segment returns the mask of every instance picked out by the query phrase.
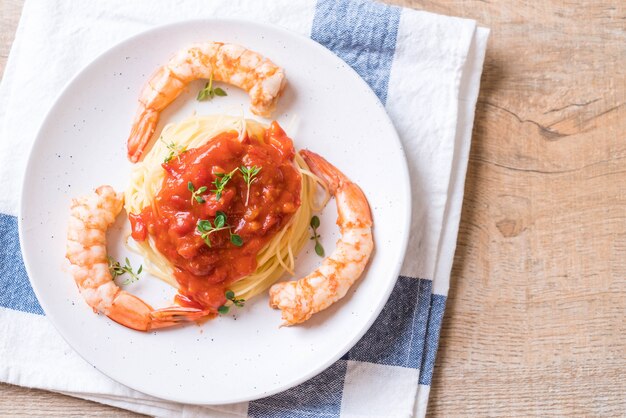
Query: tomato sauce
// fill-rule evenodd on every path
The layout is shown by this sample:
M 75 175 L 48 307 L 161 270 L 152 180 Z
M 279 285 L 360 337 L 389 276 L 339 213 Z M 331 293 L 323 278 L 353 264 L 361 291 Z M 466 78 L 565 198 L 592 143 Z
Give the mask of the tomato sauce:
M 148 206 L 139 214 L 129 214 L 134 239 L 140 242 L 152 236 L 158 250 L 172 263 L 179 286 L 176 302 L 184 306 L 216 309 L 227 301 L 224 295 L 230 284 L 255 271 L 257 267 L 256 255 L 288 222 L 300 206 L 301 177 L 293 162 L 295 151 L 292 142 L 277 123 L 273 122 L 261 138 L 247 136 L 241 142 L 236 131 L 218 134 L 203 146 L 186 151 L 162 164 L 167 174 L 152 206 Z M 209 220 L 214 227 L 219 210 L 226 215 L 225 228 L 209 234 L 210 247 L 198 227 L 198 221 Z M 222 174 L 233 172 L 232 176 L 225 186 L 218 201 L 213 182 Z M 241 171 L 236 169 L 241 166 L 262 168 L 251 180 L 248 199 L 248 186 Z M 206 190 L 195 195 L 200 198 L 200 202 L 193 197 L 189 187 L 190 182 L 195 192 L 204 186 Z M 243 242 L 240 247 L 231 241 L 231 234 L 237 234 Z

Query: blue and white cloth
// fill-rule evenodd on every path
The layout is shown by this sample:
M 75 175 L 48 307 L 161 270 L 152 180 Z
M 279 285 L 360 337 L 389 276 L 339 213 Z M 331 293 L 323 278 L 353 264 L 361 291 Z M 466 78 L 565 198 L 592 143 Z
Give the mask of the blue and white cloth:
M 474 114 L 488 32 L 471 21 L 357 0 L 280 0 L 269 3 L 246 0 L 185 1 L 121 0 L 94 3 L 65 0 L 27 0 L 0 88 L 0 289 L 0 381 L 25 386 L 51 390 L 156 416 L 350 417 L 367 416 L 421 416 L 425 414 L 456 243 Z M 202 407 L 178 404 L 150 397 L 123 386 L 96 371 L 69 347 L 47 320 L 31 288 L 21 258 L 17 227 L 19 190 L 29 148 L 45 113 L 64 84 L 84 65 L 117 42 L 156 25 L 198 17 L 234 17 L 272 23 L 312 37 L 352 66 L 369 84 L 386 107 L 402 139 L 409 163 L 413 196 L 413 216 L 408 253 L 391 300 L 367 334 L 342 359 L 308 382 L 279 394 L 252 402 L 218 407 Z

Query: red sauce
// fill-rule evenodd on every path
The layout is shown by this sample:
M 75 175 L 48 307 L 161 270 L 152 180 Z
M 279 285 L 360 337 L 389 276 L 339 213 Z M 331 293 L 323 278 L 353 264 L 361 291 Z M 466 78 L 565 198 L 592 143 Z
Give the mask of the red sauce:
M 154 239 L 157 249 L 175 266 L 175 277 L 180 286 L 176 301 L 185 306 L 216 309 L 226 302 L 224 294 L 230 284 L 255 271 L 257 254 L 287 223 L 300 205 L 301 177 L 293 163 L 295 152 L 292 142 L 277 123 L 273 122 L 262 138 L 247 137 L 239 141 L 237 132 L 228 132 L 217 135 L 203 146 L 185 152 L 163 164 L 166 176 L 152 206 L 147 207 L 139 214 L 129 214 L 133 238 L 138 241 L 146 240 L 148 234 Z M 249 201 L 246 206 L 247 184 L 238 170 L 226 185 L 220 199 L 216 199 L 214 182 L 218 173 L 228 173 L 242 165 L 248 167 L 262 167 L 250 187 Z M 206 244 L 197 228 L 198 220 L 209 220 L 213 224 L 218 210 L 227 214 L 227 223 L 232 226 L 231 231 L 223 230 L 210 234 L 211 248 Z M 188 189 L 188 182 L 192 183 L 196 191 L 204 185 L 208 189 L 200 195 L 206 202 L 200 203 L 192 199 L 192 193 Z M 230 242 L 230 233 L 239 235 L 244 244 L 239 247 Z

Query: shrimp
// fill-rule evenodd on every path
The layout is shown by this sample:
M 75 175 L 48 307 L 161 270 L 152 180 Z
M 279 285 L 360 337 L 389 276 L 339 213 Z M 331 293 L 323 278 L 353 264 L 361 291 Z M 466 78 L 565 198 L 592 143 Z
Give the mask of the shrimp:
M 127 145 L 129 161 L 136 162 L 140 159 L 156 128 L 160 114 L 183 90 L 190 82 L 199 79 L 211 79 L 232 84 L 245 90 L 251 97 L 251 110 L 254 114 L 265 117 L 270 116 L 285 85 L 285 77 L 283 69 L 268 59 L 255 52 L 238 45 L 215 42 L 207 42 L 192 45 L 178 52 L 168 63 L 157 70 L 143 89 L 139 98 L 140 106 L 133 122 Z
M 293 325 L 306 321 L 315 313 L 327 308 L 335 302 L 344 297 L 351 285 L 360 277 L 366 266 L 373 250 L 372 227 L 372 218 L 368 202 L 361 189 L 336 168 L 319 155 L 307 150 L 299 151 L 313 173 L 320 177 L 327 185 L 330 192 L 336 199 L 338 214 L 337 222 L 341 232 L 341 237 L 337 242 L 335 251 L 323 261 L 320 267 L 305 277 L 295 281 L 277 283 L 270 288 L 270 307 L 282 310 L 283 325 Z
M 115 283 L 109 270 L 106 249 L 106 232 L 121 210 L 123 203 L 123 194 L 117 193 L 109 186 L 101 186 L 92 194 L 72 200 L 70 220 L 67 237 L 67 249 L 66 256 L 70 263 L 70 270 L 79 289 L 86 302 L 97 312 L 102 313 L 122 325 L 136 330 L 143 331 L 172 326 L 185 322 L 198 320 L 212 313 L 197 309 L 174 306 L 156 310 L 139 298 L 119 288 Z

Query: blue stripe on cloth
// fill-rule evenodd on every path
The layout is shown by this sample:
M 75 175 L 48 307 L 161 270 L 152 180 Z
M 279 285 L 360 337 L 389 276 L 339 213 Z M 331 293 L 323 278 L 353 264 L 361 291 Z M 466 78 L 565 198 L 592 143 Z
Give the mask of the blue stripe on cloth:
M 249 402 L 248 415 L 255 418 L 275 417 L 288 418 L 339 417 L 345 376 L 347 369 L 347 361 L 339 360 L 320 374 L 300 385 L 270 397 Z
M 363 338 L 345 355 L 328 369 L 309 381 L 279 394 L 256 401 L 250 402 L 248 413 L 251 417 L 296 417 L 339 416 L 340 407 L 346 370 L 347 360 L 354 360 L 386 365 L 399 366 L 416 369 L 420 368 L 419 384 L 431 385 L 432 376 L 441 325 L 447 297 L 440 295 L 432 294 L 432 280 L 400 276 L 387 303 L 379 316 Z
M 388 302 L 366 335 L 350 350 L 348 355 L 349 359 L 381 364 L 408 367 L 417 369 L 421 365 L 429 313 L 432 285 L 433 281 L 400 276 L 393 290 Z
M 30 285 L 23 261 L 19 244 L 19 237 L 16 217 L 3 214 L 0 214 L 0 306 L 12 309 L 36 314 L 43 315 L 44 313 Z
M 430 385 L 432 380 L 432 376 L 435 363 L 438 346 L 441 327 L 447 299 L 446 296 L 436 294 L 432 294 L 431 303 L 426 340 L 425 355 L 421 366 L 419 384 L 426 385 Z
M 312 28 L 311 38 L 332 51 L 355 70 L 370 86 L 384 105 L 386 102 L 390 71 L 395 51 L 397 35 L 401 11 L 399 7 L 385 5 L 363 0 L 352 1 L 348 0 L 318 0 Z

